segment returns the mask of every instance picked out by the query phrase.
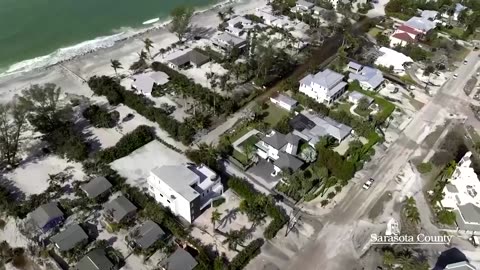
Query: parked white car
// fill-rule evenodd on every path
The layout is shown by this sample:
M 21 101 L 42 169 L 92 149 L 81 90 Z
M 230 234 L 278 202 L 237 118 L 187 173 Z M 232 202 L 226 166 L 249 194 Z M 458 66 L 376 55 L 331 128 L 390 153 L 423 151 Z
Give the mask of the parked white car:
M 363 188 L 363 189 L 368 190 L 372 185 L 374 181 L 373 177 L 372 179 L 371 177 L 369 180 L 364 183 Z

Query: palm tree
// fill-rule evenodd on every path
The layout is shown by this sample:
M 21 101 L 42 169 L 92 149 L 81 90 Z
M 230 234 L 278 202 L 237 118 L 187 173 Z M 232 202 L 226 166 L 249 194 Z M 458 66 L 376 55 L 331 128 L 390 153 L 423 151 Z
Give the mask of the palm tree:
M 253 144 L 249 144 L 245 146 L 244 149 L 245 154 L 248 160 L 251 160 L 252 159 L 254 154 L 256 150 L 255 146 Z
M 223 23 L 224 19 L 225 21 L 225 14 L 223 12 L 219 11 L 217 14 L 217 15 Z
M 145 61 L 147 58 L 147 54 L 143 49 L 139 54 L 139 60 L 141 60 Z
M 226 235 L 226 239 L 221 243 L 225 244 L 229 244 L 228 245 L 229 250 L 232 250 L 237 251 L 237 246 L 239 245 L 241 246 L 249 236 L 248 230 L 244 227 L 243 227 L 239 230 L 232 230 L 228 233 Z
M 402 265 L 402 269 L 405 270 L 412 270 L 416 269 L 415 263 L 411 256 L 401 255 L 397 260 L 398 263 Z
M 230 16 L 231 16 L 235 13 L 234 10 L 233 6 L 230 6 L 230 8 L 229 6 L 225 12 L 225 14 L 229 15 Z
M 384 252 L 383 257 L 383 264 L 389 268 L 390 270 L 391 268 L 395 262 L 395 254 L 394 256 L 393 252 L 387 250 L 387 251 Z
M 213 225 L 214 230 L 215 228 L 215 223 L 221 220 L 221 213 L 216 209 L 212 212 L 211 217 L 211 221 Z
M 146 51 L 147 51 L 150 56 L 151 56 L 150 51 L 151 48 L 153 48 L 153 41 L 148 38 L 147 38 L 143 41 L 144 43 L 144 47 Z
M 121 64 L 118 60 L 112 59 L 111 60 L 111 66 L 114 70 L 116 75 L 118 75 L 117 72 L 118 69 L 123 69 L 122 65 Z

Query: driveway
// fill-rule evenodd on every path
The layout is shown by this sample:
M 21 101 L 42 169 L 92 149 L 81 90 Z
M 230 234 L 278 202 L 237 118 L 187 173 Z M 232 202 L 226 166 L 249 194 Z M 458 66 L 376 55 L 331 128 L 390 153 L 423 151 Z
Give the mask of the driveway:
M 250 168 L 247 172 L 248 174 L 263 185 L 269 189 L 273 189 L 278 182 L 280 181 L 280 177 L 277 175 L 276 177 L 272 177 L 271 174 L 273 172 L 274 168 L 273 164 L 265 160 L 261 159 L 260 159 L 258 163 Z

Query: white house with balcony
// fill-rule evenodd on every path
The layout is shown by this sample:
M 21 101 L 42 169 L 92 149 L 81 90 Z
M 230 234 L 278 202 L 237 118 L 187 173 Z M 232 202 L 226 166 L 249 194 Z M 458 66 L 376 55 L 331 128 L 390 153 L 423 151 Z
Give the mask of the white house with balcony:
M 458 164 L 453 174 L 444 188 L 444 198 L 440 201 L 441 207 L 454 211 L 456 215 L 456 221 L 458 229 L 468 232 L 480 232 L 480 182 L 477 175 L 471 165 L 472 161 L 471 160 L 472 153 L 468 151 Z
M 320 103 L 323 102 L 330 104 L 336 100 L 345 92 L 345 88 L 347 83 L 343 81 L 344 77 L 342 74 L 336 72 L 329 69 L 324 70 L 314 75 L 310 74 L 306 76 L 302 79 L 300 81 L 299 91 Z
M 198 166 L 190 164 L 188 165 L 174 165 L 157 167 L 152 170 L 147 180 L 149 193 L 156 199 L 156 201 L 169 208 L 175 214 L 183 218 L 190 223 L 201 214 L 202 210 L 209 206 L 213 199 L 219 196 L 223 193 L 223 187 L 221 183 L 220 178 L 216 173 L 206 166 L 202 165 Z

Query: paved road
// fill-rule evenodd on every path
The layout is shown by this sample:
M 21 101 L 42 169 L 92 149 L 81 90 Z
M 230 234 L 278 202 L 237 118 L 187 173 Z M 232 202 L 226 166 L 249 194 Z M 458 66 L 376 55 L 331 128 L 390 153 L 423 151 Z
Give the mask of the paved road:
M 343 226 L 351 229 L 357 220 L 361 219 L 373 206 L 386 191 L 394 188 L 395 184 L 394 180 L 397 175 L 406 164 L 428 134 L 434 131 L 434 126 L 443 122 L 448 118 L 450 113 L 458 113 L 468 115 L 468 99 L 463 92 L 463 88 L 469 78 L 474 75 L 478 66 L 478 52 L 473 52 L 467 57 L 468 61 L 467 65 L 462 65 L 457 69 L 458 78 L 449 80 L 439 91 L 437 95 L 417 113 L 396 142 L 385 152 L 385 156 L 377 161 L 372 172 L 369 176 L 376 179 L 375 185 L 368 191 L 361 190 L 361 184 L 354 185 L 348 192 L 349 196 L 343 201 L 338 203 L 331 213 L 324 217 L 325 226 L 316 239 L 311 242 L 291 263 L 287 269 L 304 269 L 333 270 L 360 269 L 355 263 L 357 259 L 351 239 L 351 231 L 338 230 Z

